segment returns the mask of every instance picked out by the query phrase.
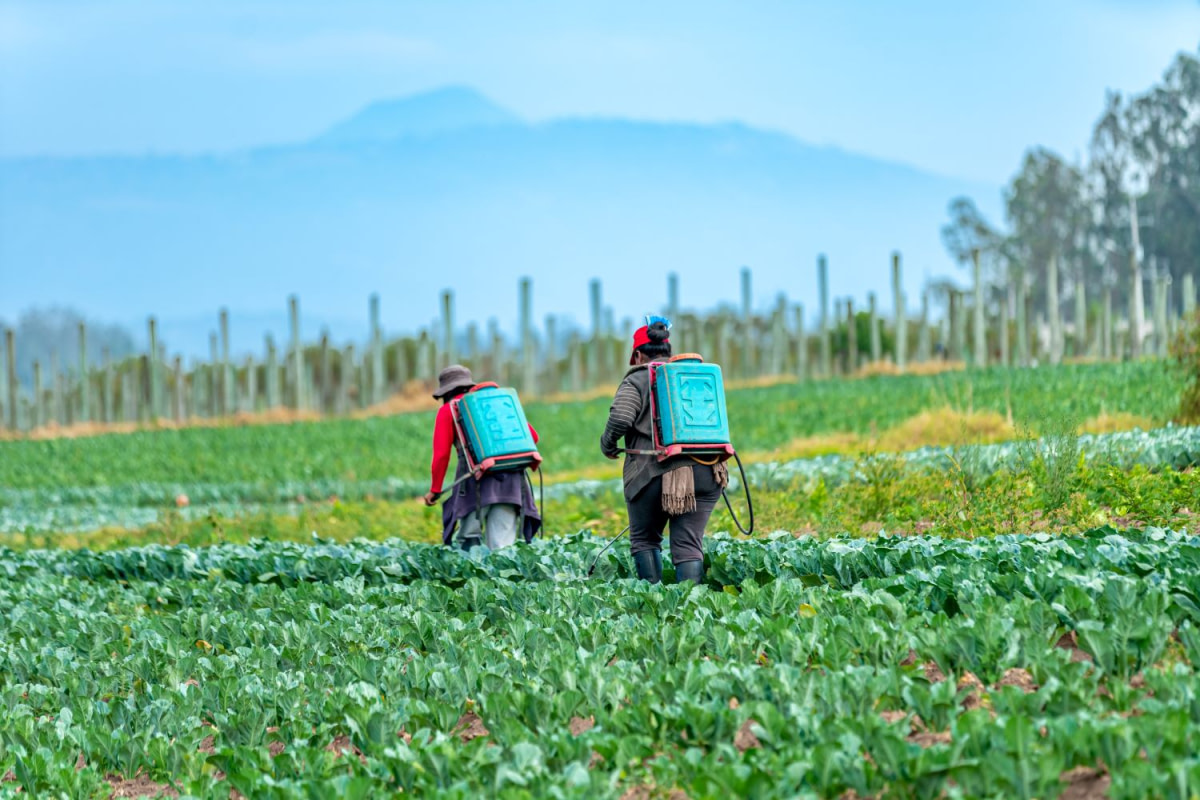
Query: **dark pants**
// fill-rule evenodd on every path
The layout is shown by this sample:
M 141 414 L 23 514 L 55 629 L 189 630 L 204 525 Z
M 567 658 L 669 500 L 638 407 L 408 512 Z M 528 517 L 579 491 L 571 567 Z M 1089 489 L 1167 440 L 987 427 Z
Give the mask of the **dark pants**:
M 702 540 L 708 520 L 721 494 L 721 489 L 717 486 L 711 466 L 692 464 L 697 505 L 697 510 L 670 518 L 662 508 L 662 477 L 657 477 L 627 503 L 630 532 L 631 554 L 648 550 L 661 549 L 664 528 L 669 524 L 672 564 L 703 559 Z

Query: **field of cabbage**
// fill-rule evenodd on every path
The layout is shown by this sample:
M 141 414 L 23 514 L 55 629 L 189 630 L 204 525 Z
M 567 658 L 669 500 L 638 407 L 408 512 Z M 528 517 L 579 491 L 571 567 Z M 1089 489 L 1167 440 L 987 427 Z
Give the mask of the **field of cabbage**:
M 697 800 L 701 798 L 1197 798 L 1200 787 L 1200 429 L 1167 425 L 1174 397 L 1160 365 L 1142 363 L 786 385 L 729 392 L 735 442 L 748 459 L 760 534 L 736 537 L 722 507 L 708 529 L 705 586 L 677 586 L 668 560 L 660 587 L 632 580 L 627 543 L 618 543 L 589 566 L 625 521 L 619 483 L 594 451 L 608 401 L 529 407 L 547 458 L 547 536 L 531 546 L 471 555 L 434 545 L 440 515 L 414 501 L 426 486 L 429 414 L 272 427 L 198 429 L 55 441 L 0 442 L 0 797 L 528 797 Z M 993 411 L 1031 429 L 998 444 L 954 444 L 890 453 L 862 443 L 922 412 L 944 408 Z M 1149 429 L 1080 436 L 1081 420 L 1116 411 L 1149 423 Z M 798 459 L 785 443 L 828 435 L 829 452 Z
M 19 785 L 41 796 L 86 797 L 138 787 L 204 797 L 372 797 L 387 794 L 450 797 L 1057 797 L 1190 798 L 1200 791 L 1200 679 L 1200 537 L 1155 529 L 1123 532 L 1105 528 L 1070 537 L 1039 536 L 947 541 L 927 537 L 817 540 L 787 536 L 740 542 L 719 535 L 710 542 L 708 587 L 651 586 L 628 580 L 625 559 L 610 551 L 590 581 L 585 569 L 603 541 L 583 534 L 475 559 L 445 549 L 397 541 L 340 546 L 267 543 L 238 547 L 0 553 L 0 767 L 9 793 Z

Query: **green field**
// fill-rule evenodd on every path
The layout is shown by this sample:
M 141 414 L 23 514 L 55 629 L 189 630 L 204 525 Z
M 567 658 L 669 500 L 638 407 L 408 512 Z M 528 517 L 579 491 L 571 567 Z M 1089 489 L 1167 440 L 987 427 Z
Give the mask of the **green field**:
M 584 535 L 473 560 L 449 550 L 409 544 L 219 546 L 202 550 L 150 548 L 109 553 L 4 553 L 0 600 L 4 765 L 16 783 L 60 796 L 81 797 L 107 790 L 105 775 L 141 775 L 196 797 L 380 796 L 505 797 L 860 797 L 1053 797 L 1069 784 L 1107 784 L 1109 797 L 1192 797 L 1200 786 L 1195 740 L 1200 731 L 1200 541 L 1192 535 L 1101 530 L 1074 537 L 1014 537 L 952 542 L 918 538 L 866 541 L 794 539 L 710 542 L 709 588 L 653 587 L 626 579 L 625 559 L 609 555 L 590 581 L 583 576 L 598 541 Z
M 626 524 L 614 467 L 595 453 L 608 401 L 529 407 L 548 462 L 547 537 L 528 547 L 467 555 L 436 545 L 441 515 L 414 500 L 424 488 L 431 415 L 263 427 L 194 429 L 68 440 L 0 443 L 0 796 L 101 797 L 176 792 L 185 797 L 569 797 L 631 800 L 746 797 L 1195 798 L 1200 791 L 1200 428 L 1175 427 L 1080 437 L 1078 423 L 1106 412 L 1166 425 L 1174 407 L 1173 387 L 1160 364 L 1138 363 L 782 385 L 729 392 L 735 442 L 748 459 L 758 533 L 735 537 L 722 505 L 710 524 L 704 587 L 658 586 L 632 581 L 627 543 L 617 543 L 586 573 L 603 545 Z M 871 434 L 943 408 L 1012 416 L 1011 442 L 928 447 L 897 455 L 876 450 Z M 829 435 L 828 454 L 795 458 L 788 443 Z

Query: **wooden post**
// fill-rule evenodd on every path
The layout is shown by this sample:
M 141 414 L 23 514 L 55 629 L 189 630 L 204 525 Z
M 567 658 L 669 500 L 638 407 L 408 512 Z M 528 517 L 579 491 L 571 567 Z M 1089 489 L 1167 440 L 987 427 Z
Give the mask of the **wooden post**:
M 58 355 L 57 351 L 52 351 L 51 355 L 50 384 L 51 401 L 50 408 L 50 419 L 59 425 L 66 424 L 64 388 Z
M 587 385 L 594 386 L 598 384 L 602 373 L 605 369 L 602 344 L 602 291 L 601 282 L 597 279 L 592 279 L 589 283 L 589 294 L 591 325 L 591 339 L 588 345 L 587 374 Z
M 541 360 L 543 370 L 549 368 L 557 377 L 557 367 L 559 351 L 557 317 L 552 314 L 546 314 L 544 321 L 545 338 L 541 346 Z M 551 384 L 550 388 L 543 387 L 542 391 L 556 392 L 559 388 L 555 379 Z
M 341 415 L 347 414 L 350 409 L 350 387 L 354 384 L 355 368 L 355 349 L 353 344 L 349 344 L 344 349 L 341 356 L 340 373 L 337 387 L 336 412 Z
M 222 416 L 229 416 L 236 410 L 234 398 L 234 383 L 233 368 L 230 356 L 230 338 L 228 309 L 222 308 L 219 313 L 220 347 L 220 360 L 221 412 Z
M 503 382 L 501 372 L 503 367 L 504 353 L 504 344 L 496 318 L 489 318 L 488 323 L 488 337 L 490 354 L 489 358 L 490 362 L 489 369 L 492 381 Z
M 901 262 L 901 254 L 896 250 L 892 255 L 892 286 L 894 306 L 894 333 L 895 363 L 900 372 L 906 368 L 907 360 L 907 325 L 905 303 L 902 285 Z
M 291 340 L 291 360 L 294 383 L 292 399 L 292 409 L 301 410 L 305 407 L 304 388 L 305 379 L 304 358 L 300 335 L 299 308 L 297 295 L 291 295 L 289 299 L 289 309 Z
M 751 270 L 743 265 L 740 269 L 740 313 L 735 346 L 739 353 L 739 374 L 744 380 L 751 377 L 758 371 L 757 364 L 758 346 L 759 337 L 753 334 L 753 302 L 752 297 Z
M 161 406 L 157 330 L 155 317 L 150 317 L 148 321 L 149 351 L 147 362 L 147 374 L 149 402 L 149 418 L 152 422 L 159 418 Z
M 616 331 L 613 307 L 606 305 L 603 310 L 602 323 L 602 339 L 604 343 L 604 366 L 606 370 L 606 376 L 610 376 L 619 369 L 615 366 L 621 363 L 619 355 L 620 342 L 616 340 Z
M 411 377 L 407 352 L 407 339 L 400 338 L 396 340 L 394 344 L 394 369 L 396 377 L 396 386 L 399 393 L 403 394 Z
M 126 360 L 125 367 L 121 372 L 122 416 L 122 422 L 138 422 L 137 405 L 137 382 L 136 378 L 137 362 L 132 360 Z
M 371 334 L 371 340 L 369 352 L 370 362 L 370 404 L 375 405 L 383 402 L 385 391 L 384 356 L 384 350 L 381 320 L 380 297 L 376 292 L 370 296 L 369 303 Z
M 280 403 L 280 390 L 279 369 L 276 345 L 271 335 L 267 334 L 265 338 L 267 354 L 265 382 L 266 394 L 266 404 L 268 409 L 275 409 Z
M 772 336 L 771 375 L 776 376 L 785 375 L 787 355 L 790 343 L 786 323 L 787 300 L 785 294 L 779 293 L 777 300 L 777 305 L 772 315 Z
M 87 346 L 86 323 L 81 320 L 78 325 L 79 359 L 80 398 L 79 411 L 79 422 L 86 423 L 91 420 L 91 404 L 90 400 L 91 386 L 87 353 Z
M 741 308 L 740 319 L 743 325 L 748 325 L 752 314 L 751 270 L 747 267 L 743 265 L 740 269 L 740 286 Z
M 455 343 L 454 292 L 446 290 L 441 294 L 442 316 L 442 355 L 441 366 L 447 366 L 453 363 L 457 363 L 457 357 Z
M 1062 361 L 1064 339 L 1058 288 L 1058 259 L 1057 254 L 1052 254 L 1048 264 L 1047 299 L 1047 311 L 1049 326 L 1050 342 L 1048 359 L 1051 364 L 1058 364 Z
M 206 383 L 203 377 L 203 364 L 194 358 L 191 367 L 190 405 L 189 418 L 202 418 L 205 405 L 204 391 Z
M 332 384 L 332 357 L 328 331 L 323 329 L 320 341 L 320 378 L 318 399 L 319 411 L 323 414 L 330 413 L 335 399 Z
M 1182 278 L 1182 312 L 1186 322 L 1190 322 L 1195 313 L 1197 301 L 1196 294 L 1195 277 L 1190 273 L 1185 273 Z
M 722 314 L 717 322 L 718 327 L 716 337 L 716 351 L 718 355 L 718 363 L 724 365 L 728 364 L 732 369 L 731 358 L 731 322 L 727 315 Z
M 252 414 L 256 412 L 258 390 L 257 379 L 257 369 L 253 356 L 247 356 L 244 363 L 245 377 L 245 387 L 244 394 L 239 403 L 239 409 L 248 414 Z
M 222 393 L 220 383 L 221 372 L 220 366 L 218 334 L 210 332 L 210 362 L 208 372 L 208 379 L 207 417 L 214 418 L 220 416 L 223 412 L 221 405 Z
M 532 283 L 530 278 L 524 277 L 519 280 L 519 314 L 522 379 L 521 380 L 521 392 L 531 396 L 537 394 L 536 377 L 536 354 L 533 339 L 532 316 Z
M 175 356 L 173 363 L 174 382 L 173 403 L 173 416 L 176 423 L 182 424 L 186 418 L 185 409 L 185 397 L 186 377 L 183 370 L 182 359 L 180 356 Z
M 673 272 L 668 274 L 668 299 L 667 312 L 668 318 L 674 322 L 679 313 L 679 278 L 677 273 Z
M 569 343 L 570 375 L 570 392 L 577 395 L 583 391 L 583 372 L 582 343 L 578 330 L 573 330 L 570 335 Z
M 429 337 L 429 333 L 425 330 L 421 330 L 418 338 L 417 361 L 417 373 L 416 377 L 420 380 L 427 381 L 432 377 L 432 363 L 430 358 Z
M 8 409 L 7 407 L 9 429 L 15 432 L 19 430 L 18 403 L 18 386 L 15 355 L 15 332 L 11 329 L 6 329 L 5 336 L 7 391 Z
M 846 317 L 848 333 L 847 356 L 845 371 L 847 375 L 852 375 L 857 371 L 859 362 L 858 352 L 857 327 L 852 298 L 847 298 L 846 303 Z
M 880 333 L 878 324 L 879 318 L 878 319 L 877 298 L 873 291 L 868 293 L 869 325 L 870 349 L 870 358 L 872 364 L 877 364 L 880 360 L 882 356 L 882 346 Z
M 104 347 L 101 354 L 103 371 L 101 420 L 106 424 L 115 422 L 117 417 L 115 404 L 116 394 L 116 377 L 109 349 Z
M 932 351 L 929 312 L 929 292 L 926 288 L 922 291 L 921 302 L 921 312 L 918 332 L 917 355 L 917 360 L 922 363 L 930 361 Z
M 808 377 L 808 343 L 804 319 L 804 308 L 802 304 L 796 304 L 793 311 L 797 345 L 796 362 L 796 374 L 798 379 L 802 381 Z
M 828 378 L 832 376 L 831 343 L 830 338 L 831 334 L 828 279 L 828 266 L 826 256 L 822 253 L 818 258 L 818 282 L 820 309 L 820 327 L 819 336 L 821 377 Z
M 304 396 L 306 404 L 303 410 L 310 411 L 318 410 L 319 398 L 316 393 L 316 365 L 310 362 L 306 361 L 304 371 Z
M 39 428 L 44 424 L 46 417 L 44 399 L 42 388 L 42 373 L 40 361 L 36 360 L 33 363 L 34 398 L 33 411 L 33 418 L 31 426 L 31 431 Z

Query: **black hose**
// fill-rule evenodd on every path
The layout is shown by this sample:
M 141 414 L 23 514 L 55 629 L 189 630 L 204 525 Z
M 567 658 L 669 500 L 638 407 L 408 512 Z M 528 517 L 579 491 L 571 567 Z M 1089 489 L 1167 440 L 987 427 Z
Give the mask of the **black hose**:
M 546 526 L 544 498 L 544 479 L 542 471 L 540 467 L 537 471 L 539 478 L 539 514 L 541 517 L 541 525 L 539 529 L 539 537 L 544 538 Z
M 629 530 L 630 526 L 627 525 L 622 531 L 600 550 L 595 557 L 587 572 L 587 577 L 591 577 L 598 563 L 599 558 Z
M 722 495 L 731 516 L 736 526 L 741 533 L 745 535 L 749 535 L 753 533 L 754 527 L 754 513 L 751 495 L 749 486 L 743 466 L 739 456 L 734 452 L 733 456 L 736 461 L 741 477 L 742 484 L 748 508 L 749 522 L 749 528 L 744 528 L 741 524 L 734 510 L 726 492 L 722 489 Z

